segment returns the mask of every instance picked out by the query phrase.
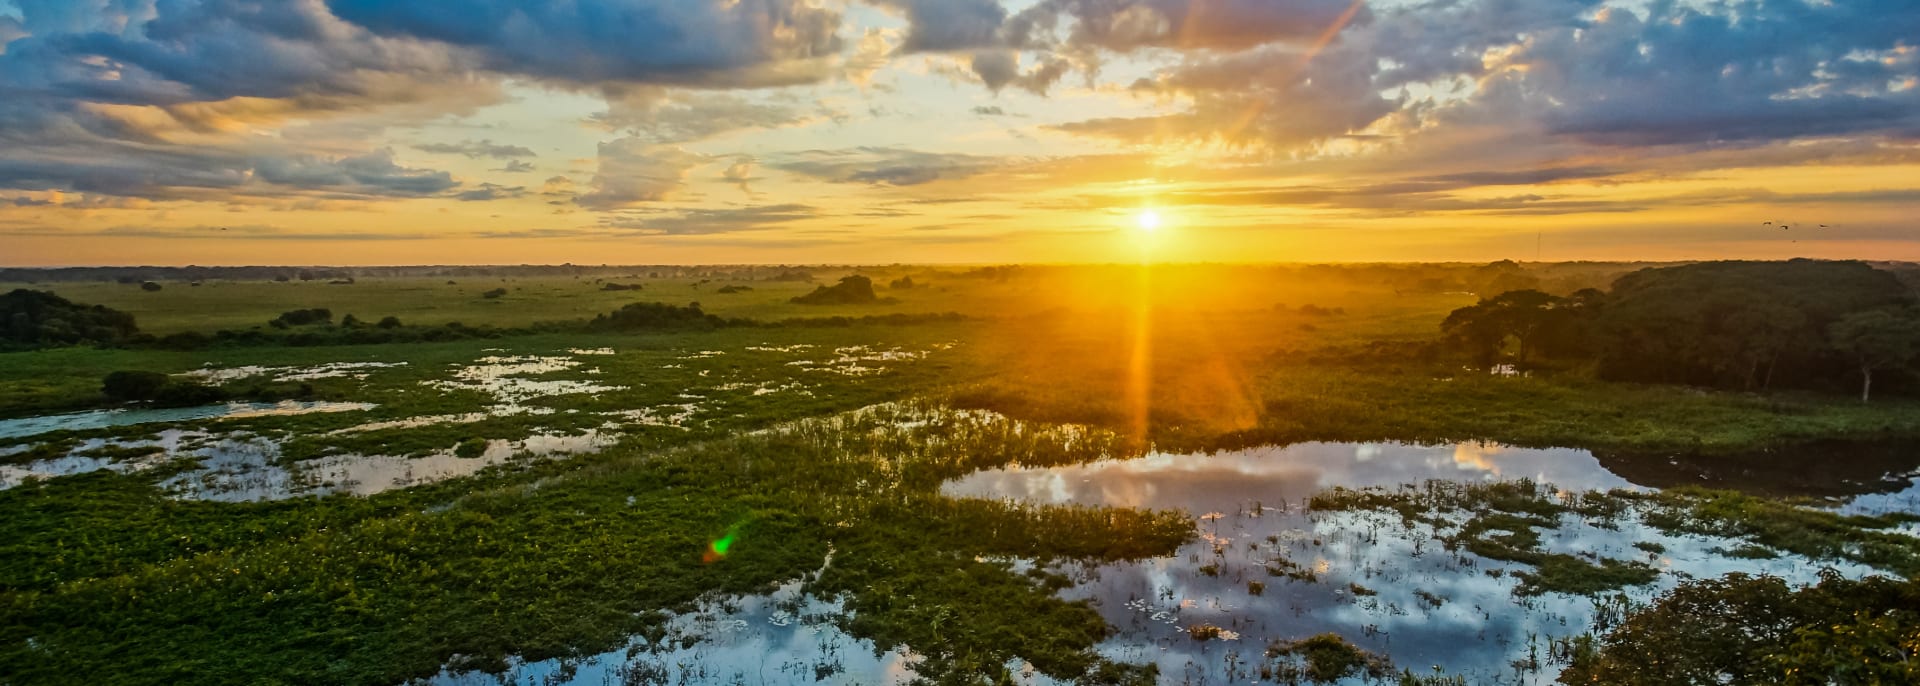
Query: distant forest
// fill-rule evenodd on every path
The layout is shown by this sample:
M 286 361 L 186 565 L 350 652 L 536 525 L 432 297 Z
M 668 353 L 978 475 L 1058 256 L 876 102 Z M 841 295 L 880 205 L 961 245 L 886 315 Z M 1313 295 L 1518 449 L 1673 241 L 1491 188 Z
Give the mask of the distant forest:
M 1519 369 L 1591 365 L 1598 378 L 1614 381 L 1681 384 L 1741 390 L 1857 388 L 1865 401 L 1876 382 L 1909 390 L 1915 387 L 1915 366 L 1920 360 L 1920 299 L 1912 285 L 1893 272 L 1857 262 L 1794 260 L 1785 262 L 1717 262 L 1640 270 L 1618 278 L 1609 290 L 1585 289 L 1561 296 L 1534 289 L 1509 290 L 1453 312 L 1441 325 L 1448 345 L 1483 367 L 1505 362 Z

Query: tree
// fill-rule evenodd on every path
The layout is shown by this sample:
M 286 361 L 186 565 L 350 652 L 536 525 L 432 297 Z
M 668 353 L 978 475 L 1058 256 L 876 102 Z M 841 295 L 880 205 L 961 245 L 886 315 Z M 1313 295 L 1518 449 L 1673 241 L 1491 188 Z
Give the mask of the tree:
M 873 303 L 879 301 L 869 277 L 858 275 L 843 277 L 835 286 L 821 286 L 811 293 L 790 299 L 792 303 L 819 305 Z
M 0 348 L 68 345 L 85 342 L 104 343 L 118 342 L 138 333 L 132 315 L 101 306 L 90 306 L 74 303 L 50 292 L 19 289 L 0 296 Z
M 1526 364 L 1537 334 L 1567 313 L 1560 310 L 1562 299 L 1536 290 L 1522 290 L 1503 293 L 1472 306 L 1455 310 L 1442 323 L 1442 330 L 1458 344 L 1466 348 L 1476 361 L 1484 365 L 1492 365 L 1510 337 L 1517 342 L 1517 361 Z
M 1881 308 L 1847 315 L 1830 327 L 1829 337 L 1834 347 L 1849 355 L 1857 364 L 1862 377 L 1861 400 L 1869 403 L 1874 370 L 1906 366 L 1920 351 L 1920 318 L 1911 311 L 1899 308 Z
M 1828 386 L 1849 367 L 1830 343 L 1829 327 L 1845 316 L 1866 310 L 1908 306 L 1915 297 L 1894 275 L 1860 262 L 1796 260 L 1785 262 L 1718 262 L 1641 270 L 1617 279 L 1597 320 L 1594 338 L 1598 353 L 1598 374 L 1609 380 L 1685 383 L 1719 387 Z

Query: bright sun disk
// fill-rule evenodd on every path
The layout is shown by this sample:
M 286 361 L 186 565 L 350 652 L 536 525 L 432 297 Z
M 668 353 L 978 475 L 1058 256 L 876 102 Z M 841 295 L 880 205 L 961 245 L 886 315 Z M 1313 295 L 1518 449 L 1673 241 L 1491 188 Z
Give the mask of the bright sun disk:
M 1157 230 L 1161 224 L 1161 217 L 1156 211 L 1146 210 L 1138 214 L 1136 218 L 1137 224 L 1140 230 L 1150 232 Z

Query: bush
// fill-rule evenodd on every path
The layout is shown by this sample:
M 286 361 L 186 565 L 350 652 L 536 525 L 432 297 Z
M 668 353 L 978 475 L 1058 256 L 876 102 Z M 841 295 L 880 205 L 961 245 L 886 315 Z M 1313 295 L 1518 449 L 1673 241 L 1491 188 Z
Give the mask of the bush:
M 867 277 L 858 275 L 851 275 L 841 279 L 838 284 L 831 286 L 821 286 L 811 293 L 790 299 L 792 303 L 815 305 L 855 304 L 875 303 L 880 301 L 873 288 L 871 280 Z
M 302 326 L 318 324 L 332 324 L 332 315 L 329 309 L 323 308 L 313 308 L 288 311 L 283 313 L 268 323 L 276 328 L 286 328 L 294 326 Z
M 140 287 L 143 291 L 150 292 L 157 292 L 163 290 L 162 284 L 150 281 L 142 283 Z
M 118 401 L 141 401 L 152 400 L 159 397 L 161 390 L 171 383 L 171 379 L 168 375 L 156 372 L 127 370 L 112 372 L 103 379 L 102 392 L 111 399 Z
M 482 297 L 486 299 L 497 299 L 505 296 L 509 291 L 503 287 L 501 288 L 497 288 L 487 291 L 482 294 Z
M 634 303 L 606 315 L 598 316 L 587 325 L 590 330 L 603 331 L 616 331 L 650 329 L 693 329 L 704 330 L 744 324 L 741 320 L 730 321 L 717 316 L 704 313 L 696 303 L 685 307 L 674 306 L 663 303 Z

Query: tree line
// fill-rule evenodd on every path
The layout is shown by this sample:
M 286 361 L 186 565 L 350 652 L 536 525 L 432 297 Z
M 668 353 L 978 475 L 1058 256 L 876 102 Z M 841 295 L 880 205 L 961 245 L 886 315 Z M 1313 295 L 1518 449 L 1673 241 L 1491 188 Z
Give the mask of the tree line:
M 1913 290 L 1895 275 L 1863 263 L 1804 260 L 1781 262 L 1716 262 L 1639 270 L 1621 277 L 1606 291 L 1583 289 L 1562 297 L 1535 290 L 1508 291 L 1452 312 L 1440 325 L 1448 346 L 1483 367 L 1507 361 L 1521 368 L 1590 364 L 1598 377 L 1615 381 L 1685 384 L 1728 389 L 1763 390 L 1782 388 L 1833 390 L 1846 383 L 1868 400 L 1877 382 L 1902 388 L 1914 387 L 1914 363 L 1920 356 L 1920 305 Z

